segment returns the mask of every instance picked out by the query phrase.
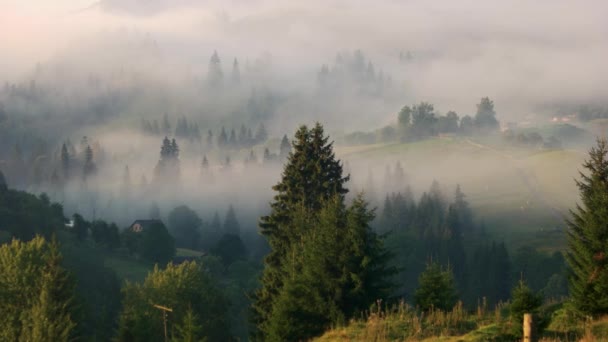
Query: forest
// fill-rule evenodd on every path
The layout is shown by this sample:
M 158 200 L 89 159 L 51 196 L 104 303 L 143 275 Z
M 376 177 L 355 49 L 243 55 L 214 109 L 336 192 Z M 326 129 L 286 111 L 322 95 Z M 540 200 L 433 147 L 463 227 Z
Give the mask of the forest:
M 524 313 L 534 317 L 533 341 L 602 341 L 608 339 L 608 213 L 608 145 L 606 141 L 608 106 L 601 91 L 608 77 L 598 69 L 608 45 L 602 34 L 604 4 L 534 4 L 515 1 L 525 16 L 506 3 L 492 2 L 488 5 L 381 1 L 373 6 L 363 1 L 291 4 L 277 2 L 113 1 L 60 0 L 53 4 L 9 0 L 0 5 L 0 20 L 12 29 L 0 33 L 3 55 L 0 65 L 0 274 L 0 341 L 521 341 Z M 521 17 L 521 27 L 511 17 Z

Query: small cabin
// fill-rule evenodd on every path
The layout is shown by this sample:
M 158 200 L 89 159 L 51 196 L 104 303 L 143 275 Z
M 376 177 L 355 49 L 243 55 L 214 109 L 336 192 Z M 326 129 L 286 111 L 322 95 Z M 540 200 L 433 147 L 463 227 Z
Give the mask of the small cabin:
M 147 219 L 145 220 L 135 220 L 129 227 L 130 230 L 136 233 L 140 233 L 144 231 L 149 227 L 155 224 L 161 224 L 162 226 L 162 221 L 153 219 Z

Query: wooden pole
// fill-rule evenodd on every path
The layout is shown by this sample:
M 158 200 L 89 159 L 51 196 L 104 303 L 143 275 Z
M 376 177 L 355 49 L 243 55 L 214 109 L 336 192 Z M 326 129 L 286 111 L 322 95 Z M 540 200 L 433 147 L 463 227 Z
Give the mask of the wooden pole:
M 523 342 L 535 342 L 534 338 L 533 333 L 534 335 L 533 326 L 533 318 L 531 314 L 527 313 L 524 314 L 523 323 Z
M 153 304 L 152 303 L 153 307 L 154 307 L 162 311 L 163 313 L 164 336 L 164 341 L 166 342 L 168 341 L 167 324 L 167 312 L 171 312 L 174 311 L 170 308 L 159 305 Z

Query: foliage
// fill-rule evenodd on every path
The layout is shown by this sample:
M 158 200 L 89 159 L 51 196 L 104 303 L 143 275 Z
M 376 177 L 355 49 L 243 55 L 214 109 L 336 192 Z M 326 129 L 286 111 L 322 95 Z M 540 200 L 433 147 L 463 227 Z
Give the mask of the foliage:
M 236 217 L 235 211 L 233 206 L 231 205 L 230 205 L 225 217 L 223 226 L 223 230 L 224 234 L 240 235 L 240 225 Z
M 183 205 L 175 208 L 169 213 L 168 220 L 170 231 L 175 240 L 176 246 L 181 248 L 198 249 L 200 245 L 201 234 L 200 229 L 201 229 L 202 221 L 196 212 L 189 208 L 188 206 Z
M 75 309 L 73 305 L 74 291 L 74 283 L 65 270 L 60 266 L 61 258 L 58 245 L 55 241 L 48 243 L 41 237 L 36 237 L 29 242 L 14 240 L 9 244 L 0 246 L 0 302 L 0 315 L 2 319 L 0 323 L 0 339 L 7 341 L 40 341 L 44 340 L 55 341 L 66 341 L 70 339 L 76 325 L 73 319 Z
M 17 238 L 26 241 L 32 239 L 37 233 L 49 239 L 53 233 L 63 229 L 65 225 L 62 205 L 55 203 L 51 203 L 47 195 L 43 194 L 38 197 L 28 193 L 9 189 L 4 190 L 0 190 L 0 231 L 5 231 L 9 233 L 11 237 Z
M 210 252 L 214 255 L 220 257 L 225 266 L 229 266 L 234 262 L 238 260 L 242 260 L 246 259 L 247 255 L 247 250 L 241 239 L 238 235 L 232 234 L 224 234 Z
M 169 263 L 163 271 L 156 266 L 142 284 L 127 283 L 123 290 L 124 297 L 123 308 L 120 316 L 119 341 L 160 341 L 164 340 L 162 312 L 152 305 L 160 305 L 170 308 L 168 323 L 168 331 L 171 337 L 182 338 L 186 335 L 192 336 L 194 340 L 227 341 L 231 340 L 226 314 L 228 305 L 224 296 L 218 286 L 204 270 L 204 265 L 200 265 L 195 262 L 187 262 L 176 266 Z
M 511 319 L 514 328 L 513 331 L 516 336 L 521 336 L 522 332 L 521 325 L 525 313 L 536 314 L 543 301 L 541 295 L 535 293 L 527 286 L 523 280 L 513 289 L 511 297 L 511 302 L 509 306 Z
M 568 238 L 569 248 L 566 259 L 570 267 L 569 289 L 574 307 L 583 313 L 595 316 L 608 313 L 608 224 L 608 162 L 606 156 L 608 149 L 608 145 L 605 139 L 599 139 L 596 146 L 589 151 L 589 158 L 583 165 L 588 174 L 580 173 L 581 180 L 576 182 L 580 192 L 582 203 L 571 211 L 572 219 L 568 220 Z
M 317 124 L 311 129 L 303 125 L 296 133 L 291 152 L 286 163 L 281 181 L 272 188 L 277 192 L 271 205 L 271 214 L 262 218 L 260 226 L 262 235 L 266 237 L 271 248 L 271 252 L 267 255 L 264 262 L 265 266 L 262 278 L 262 287 L 255 293 L 254 312 L 254 320 L 259 330 L 265 332 L 268 318 L 272 310 L 273 304 L 282 287 L 285 276 L 284 264 L 286 255 L 291 248 L 292 243 L 298 239 L 302 233 L 298 228 L 293 226 L 293 212 L 303 207 L 313 211 L 320 209 L 323 201 L 337 195 L 342 196 L 348 191 L 343 187 L 349 177 L 342 177 L 342 167 L 333 154 L 332 144 L 324 134 L 321 124 Z
M 302 127 L 298 132 L 281 181 L 274 189 L 278 192 L 272 205 L 273 211 L 270 216 L 262 218 L 262 232 L 269 240 L 272 250 L 266 259 L 261 289 L 256 294 L 255 306 L 260 332 L 265 340 L 306 339 L 316 335 L 333 323 L 345 322 L 377 299 L 388 295 L 390 286 L 386 279 L 395 271 L 385 265 L 389 257 L 384 249 L 382 243 L 369 225 L 374 216 L 361 196 L 357 196 L 349 208 L 344 205 L 344 194 L 347 190 L 342 186 L 349 178 L 342 178 L 342 167 L 334 158 L 331 146 L 323 135 L 322 127 L 318 124 L 312 130 Z
M 496 113 L 494 109 L 494 102 L 487 97 L 483 97 L 477 106 L 477 110 L 475 118 L 475 123 L 478 128 L 483 131 L 495 131 L 499 129 L 499 124 L 496 118 Z
M 414 299 L 418 307 L 424 311 L 435 309 L 446 311 L 452 308 L 456 302 L 456 291 L 453 276 L 451 270 L 442 270 L 440 265 L 435 262 L 430 262 L 425 270 L 420 276 L 418 281 L 419 285 L 414 295 Z
M 157 221 L 154 223 L 149 225 L 141 234 L 141 241 L 139 247 L 139 252 L 144 259 L 157 263 L 163 264 L 169 261 L 175 254 L 175 246 L 173 237 L 171 236 L 162 222 Z

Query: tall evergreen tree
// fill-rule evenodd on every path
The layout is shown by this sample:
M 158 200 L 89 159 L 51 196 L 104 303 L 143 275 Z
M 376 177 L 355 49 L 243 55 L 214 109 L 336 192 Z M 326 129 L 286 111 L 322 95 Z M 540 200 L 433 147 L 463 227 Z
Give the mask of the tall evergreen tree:
M 94 175 L 97 169 L 95 164 L 93 160 L 93 151 L 90 146 L 91 145 L 87 145 L 85 151 L 85 160 L 83 170 L 83 175 L 85 180 L 90 176 Z
M 171 125 L 169 121 L 168 115 L 166 112 L 163 117 L 162 133 L 166 135 L 166 136 L 170 135 L 171 131 Z
M 211 148 L 213 145 L 213 133 L 209 128 L 206 140 L 207 146 L 207 147 Z
M 1 170 L 0 171 L 0 191 L 6 191 L 8 188 L 7 182 L 5 177 Z
M 344 196 L 348 191 L 344 186 L 350 177 L 342 175 L 342 166 L 335 156 L 321 125 L 317 123 L 312 130 L 303 125 L 297 132 L 281 180 L 273 189 L 277 192 L 271 205 L 271 214 L 262 218 L 260 226 L 272 249 L 266 258 L 261 287 L 255 294 L 254 317 L 261 338 L 272 340 L 310 338 L 330 322 L 337 323 L 349 318 L 357 310 L 366 306 L 370 297 L 379 298 L 384 277 L 379 274 L 372 276 L 375 271 L 384 270 L 382 261 L 384 253 L 379 241 L 368 225 L 373 217 L 360 197 L 348 211 L 344 205 Z M 297 301 L 290 301 L 300 291 L 309 291 L 311 304 L 326 301 L 323 306 L 314 306 L 297 307 Z M 284 329 L 284 321 L 296 326 L 303 324 L 298 329 L 303 335 L 292 335 Z M 297 285 L 311 281 L 310 286 Z M 318 318 L 307 320 L 308 314 Z
M 223 230 L 224 234 L 240 235 L 240 226 L 235 213 L 234 206 L 230 205 L 228 210 L 224 221 Z
M 261 123 L 258 127 L 258 128 L 255 135 L 255 141 L 257 144 L 262 143 L 266 141 L 268 137 L 268 134 L 265 127 L 263 123 Z
M 285 134 L 281 141 L 280 146 L 280 150 L 279 157 L 281 160 L 285 160 L 291 151 L 291 145 L 286 135 Z
M 228 136 L 224 127 L 222 126 L 220 135 L 218 137 L 217 146 L 220 148 L 226 147 L 228 143 Z
M 160 154 L 160 159 L 155 167 L 154 174 L 158 181 L 162 182 L 170 180 L 174 181 L 179 178 L 180 173 L 179 156 L 179 147 L 175 139 L 170 140 L 166 137 L 165 137 L 162 144 Z
M 241 78 L 239 66 L 239 64 L 236 58 L 235 58 L 233 62 L 233 64 L 231 78 L 232 83 L 236 85 L 240 84 Z
M 496 113 L 494 109 L 494 102 L 487 97 L 483 97 L 477 106 L 477 110 L 475 118 L 475 124 L 479 129 L 487 131 L 494 131 L 499 129 L 499 123 L 496 117 Z
M 222 85 L 223 79 L 223 73 L 221 65 L 221 61 L 216 50 L 210 58 L 207 78 L 208 82 L 210 86 L 214 87 L 218 87 Z
M 583 313 L 595 316 L 608 313 L 608 160 L 606 156 L 608 152 L 608 144 L 606 139 L 598 139 L 597 145 L 590 150 L 589 159 L 584 162 L 583 166 L 587 172 L 580 172 L 580 180 L 575 181 L 580 191 L 581 201 L 571 213 L 572 218 L 567 220 L 568 228 L 568 242 L 569 248 L 566 259 L 570 267 L 569 288 L 573 306 Z
M 233 127 L 230 132 L 230 134 L 228 142 L 229 145 L 234 148 L 235 147 L 237 147 L 238 143 L 235 129 Z
M 67 180 L 69 176 L 70 162 L 70 155 L 66 144 L 65 142 L 62 146 L 61 151 L 61 163 L 63 175 L 64 180 Z

